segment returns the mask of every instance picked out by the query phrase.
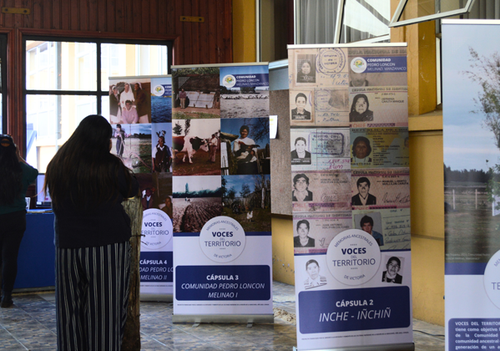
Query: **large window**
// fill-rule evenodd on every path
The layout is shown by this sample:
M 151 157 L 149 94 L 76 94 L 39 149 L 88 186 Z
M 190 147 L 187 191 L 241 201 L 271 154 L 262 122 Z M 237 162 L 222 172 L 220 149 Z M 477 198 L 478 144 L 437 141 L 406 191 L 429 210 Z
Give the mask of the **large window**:
M 48 41 L 37 38 L 28 38 L 24 41 L 26 56 L 25 64 L 26 80 L 26 123 L 27 161 L 38 168 L 39 172 L 45 172 L 46 166 L 57 150 L 69 137 L 82 119 L 89 114 L 101 114 L 109 119 L 109 77 L 164 75 L 168 74 L 171 61 L 171 43 L 143 42 L 133 44 L 102 41 L 74 41 L 70 40 Z
M 389 41 L 390 0 L 295 0 L 296 30 L 296 44 L 350 43 L 363 40 L 374 42 Z

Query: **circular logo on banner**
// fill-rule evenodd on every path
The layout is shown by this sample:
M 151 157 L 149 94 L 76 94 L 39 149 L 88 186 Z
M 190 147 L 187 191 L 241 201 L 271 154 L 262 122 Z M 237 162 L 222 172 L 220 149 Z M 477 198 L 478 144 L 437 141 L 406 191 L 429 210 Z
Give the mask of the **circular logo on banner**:
M 337 48 L 331 49 L 321 49 L 319 52 L 319 56 L 317 62 L 317 68 L 318 72 L 325 74 L 332 74 L 342 72 L 345 67 L 346 61 L 345 55 L 342 50 Z
M 500 251 L 497 251 L 489 260 L 485 269 L 484 276 L 484 285 L 487 295 L 490 300 L 496 307 L 500 308 Z
M 245 245 L 245 233 L 240 223 L 232 218 L 224 216 L 219 216 L 212 219 L 205 223 L 200 233 L 200 245 L 202 250 L 207 257 L 214 262 L 223 263 L 230 262 L 236 259 L 243 252 Z
M 155 86 L 153 90 L 155 95 L 158 96 L 162 96 L 164 94 L 165 90 L 163 86 L 162 85 L 159 85 Z
M 328 248 L 326 257 L 329 270 L 336 280 L 347 285 L 360 285 L 370 280 L 376 273 L 379 267 L 381 259 L 379 246 L 376 241 L 370 234 L 358 229 L 349 229 L 338 234 L 330 243 Z
M 141 249 L 144 249 L 148 251 L 156 251 L 166 246 L 171 240 L 173 235 L 172 226 L 172 222 L 168 215 L 159 209 L 148 209 L 143 212 L 142 230 L 141 233 L 144 237 L 141 240 Z
M 236 82 L 236 78 L 232 75 L 225 75 L 223 79 L 223 85 L 228 88 L 235 86 Z
M 366 70 L 367 66 L 367 63 L 365 59 L 361 57 L 355 57 L 351 62 L 350 66 L 353 72 L 354 71 L 356 73 L 362 73 Z

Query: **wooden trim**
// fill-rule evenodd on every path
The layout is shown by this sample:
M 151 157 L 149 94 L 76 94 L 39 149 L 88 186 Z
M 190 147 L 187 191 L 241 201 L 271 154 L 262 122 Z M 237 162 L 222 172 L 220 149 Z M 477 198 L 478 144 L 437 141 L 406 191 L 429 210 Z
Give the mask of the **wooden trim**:
M 160 41 L 173 41 L 179 37 L 179 35 L 156 35 L 152 36 L 148 34 L 126 33 L 105 32 L 99 31 L 86 31 L 64 30 L 45 30 L 26 28 L 20 28 L 19 31 L 24 35 L 31 35 L 51 37 L 66 37 L 77 38 L 100 39 L 114 39 L 137 40 Z

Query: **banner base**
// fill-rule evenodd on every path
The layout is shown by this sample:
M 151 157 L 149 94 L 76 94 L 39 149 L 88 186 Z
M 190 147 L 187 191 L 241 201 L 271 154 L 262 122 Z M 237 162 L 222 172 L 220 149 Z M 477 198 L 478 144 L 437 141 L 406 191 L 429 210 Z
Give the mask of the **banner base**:
M 173 294 L 141 294 L 140 297 L 140 301 L 157 302 L 172 302 L 173 300 Z
M 415 347 L 414 343 L 406 343 L 402 344 L 397 344 L 377 345 L 373 345 L 353 346 L 336 348 L 320 349 L 307 349 L 307 351 L 414 351 Z M 292 349 L 295 351 L 306 351 L 306 349 L 299 349 L 295 347 Z
M 172 315 L 172 322 L 175 323 L 240 323 L 242 324 L 247 323 L 274 323 L 274 314 L 264 315 Z

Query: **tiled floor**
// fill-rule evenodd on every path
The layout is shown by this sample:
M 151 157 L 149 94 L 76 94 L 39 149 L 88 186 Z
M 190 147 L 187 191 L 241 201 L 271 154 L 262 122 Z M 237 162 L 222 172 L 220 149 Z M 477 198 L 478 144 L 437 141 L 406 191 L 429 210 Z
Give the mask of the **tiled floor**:
M 273 287 L 275 324 L 258 324 L 248 327 L 244 324 L 202 324 L 195 326 L 188 324 L 172 324 L 172 303 L 141 302 L 141 350 L 184 350 L 188 351 L 201 350 L 205 351 L 218 350 L 238 351 L 267 350 L 284 350 L 291 351 L 296 344 L 294 286 L 275 282 Z M 0 309 L 0 350 L 31 350 L 35 351 L 56 349 L 56 338 L 54 293 L 39 293 L 37 294 L 26 294 L 14 296 L 15 307 L 8 309 Z M 414 338 L 417 351 L 444 351 L 444 331 L 442 327 L 432 325 L 414 319 Z

